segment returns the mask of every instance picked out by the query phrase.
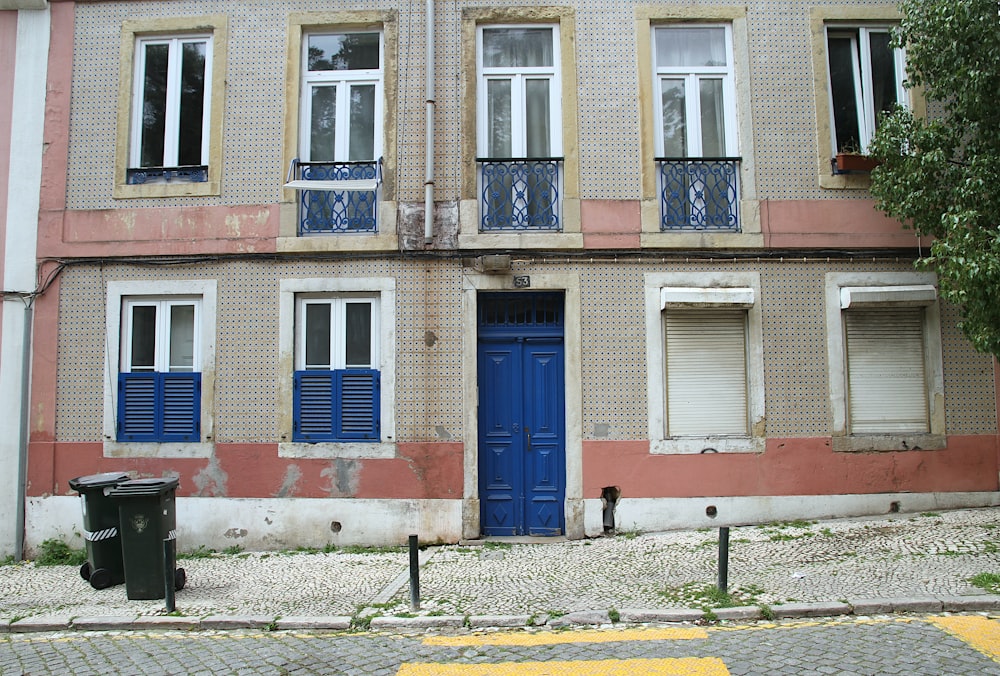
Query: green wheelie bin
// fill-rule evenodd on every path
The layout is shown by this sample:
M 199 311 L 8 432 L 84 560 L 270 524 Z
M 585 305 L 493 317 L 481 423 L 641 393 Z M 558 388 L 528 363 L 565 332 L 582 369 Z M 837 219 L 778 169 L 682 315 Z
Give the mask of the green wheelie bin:
M 170 578 L 176 591 L 182 589 L 186 581 L 186 574 L 183 568 L 176 568 L 176 525 L 175 492 L 179 482 L 176 478 L 140 479 L 123 482 L 109 492 L 110 497 L 118 503 L 127 598 L 133 600 L 163 599 L 166 595 L 166 571 L 172 571 Z
M 118 472 L 109 472 L 73 478 L 69 482 L 69 486 L 80 494 L 83 516 L 84 537 L 86 545 L 87 561 L 81 566 L 80 575 L 96 589 L 103 589 L 113 585 L 121 584 L 124 580 L 124 568 L 119 527 L 119 505 L 107 496 L 110 490 L 129 479 L 129 474 Z

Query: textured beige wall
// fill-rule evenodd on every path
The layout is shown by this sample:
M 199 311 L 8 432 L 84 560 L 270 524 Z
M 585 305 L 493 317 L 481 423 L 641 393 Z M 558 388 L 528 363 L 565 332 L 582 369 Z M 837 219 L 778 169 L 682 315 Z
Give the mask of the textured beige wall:
M 128 200 L 128 207 L 179 204 L 257 204 L 278 202 L 285 171 L 282 149 L 289 16 L 304 11 L 343 12 L 359 8 L 347 1 L 289 0 L 281 1 L 179 0 L 171 2 L 98 2 L 77 4 L 67 202 L 70 208 L 111 208 L 117 113 L 121 25 L 127 20 L 221 14 L 229 16 L 221 196 L 184 199 Z M 757 1 L 746 2 L 747 51 L 739 57 L 749 59 L 752 120 L 740 130 L 745 138 L 751 128 L 758 199 L 844 198 L 845 191 L 821 189 L 817 175 L 819 151 L 815 81 L 823 78 L 814 65 L 811 16 L 849 17 L 851 10 L 841 2 Z M 578 123 L 579 198 L 587 200 L 639 199 L 642 144 L 640 127 L 639 66 L 635 27 L 640 7 L 624 0 L 578 0 L 561 4 L 526 1 L 500 7 L 560 7 L 571 12 L 575 25 L 576 99 L 562 105 Z M 393 177 L 399 202 L 422 200 L 424 167 L 424 5 L 375 0 L 364 8 L 370 12 L 398 11 L 397 175 Z M 462 84 L 470 74 L 462 72 L 461 13 L 482 3 L 457 2 L 436 7 L 436 199 L 459 200 L 463 146 L 475 135 L 463 110 Z M 858 5 L 858 19 L 892 12 L 896 0 L 879 0 Z M 690 10 L 692 3 L 665 3 L 656 7 L 664 12 Z M 730 2 L 704 2 L 708 17 L 714 7 L 732 7 Z
M 461 439 L 463 417 L 461 296 L 463 269 L 458 262 L 326 261 L 287 263 L 234 261 L 181 267 L 80 266 L 67 269 L 61 278 L 56 435 L 59 441 L 99 441 L 101 436 L 104 348 L 104 285 L 109 280 L 218 279 L 215 430 L 219 442 L 278 442 L 278 281 L 284 277 L 395 277 L 397 303 L 396 424 L 398 441 Z M 683 262 L 647 259 L 641 262 L 594 261 L 565 263 L 526 259 L 513 263 L 514 273 L 538 276 L 568 274 L 580 279 L 582 363 L 582 434 L 584 439 L 644 439 L 647 435 L 645 316 L 643 306 L 643 273 L 675 271 L 760 271 L 761 279 L 766 427 L 768 437 L 825 436 L 830 434 L 826 353 L 824 275 L 829 272 L 911 271 L 910 261 L 727 261 Z M 959 315 L 953 307 L 942 307 L 942 335 L 947 434 L 995 434 L 995 403 L 991 359 L 975 353 L 955 327 Z

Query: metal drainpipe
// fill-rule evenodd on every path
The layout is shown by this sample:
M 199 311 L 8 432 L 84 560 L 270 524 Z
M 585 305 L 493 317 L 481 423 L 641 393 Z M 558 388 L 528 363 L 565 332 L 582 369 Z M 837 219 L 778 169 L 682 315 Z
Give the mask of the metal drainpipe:
M 30 363 L 33 309 L 28 303 L 25 307 L 24 318 L 22 358 L 21 404 L 18 446 L 19 451 L 18 466 L 16 515 L 15 526 L 15 556 L 17 561 L 24 560 L 25 503 L 26 497 L 26 485 L 28 438 L 28 421 L 30 410 L 29 394 L 30 390 Z
M 434 195 L 434 120 L 435 98 L 434 69 L 434 0 L 426 0 L 426 75 L 425 86 L 426 102 L 425 125 L 425 186 L 424 209 L 424 245 L 429 246 L 433 241 Z

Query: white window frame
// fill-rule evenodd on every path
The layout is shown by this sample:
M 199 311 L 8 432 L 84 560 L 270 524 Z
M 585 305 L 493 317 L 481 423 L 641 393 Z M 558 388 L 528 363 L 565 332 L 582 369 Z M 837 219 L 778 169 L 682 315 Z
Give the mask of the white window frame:
M 648 430 L 651 454 L 752 453 L 764 452 L 764 392 L 762 328 L 760 294 L 760 276 L 758 272 L 715 273 L 682 272 L 678 273 L 646 273 L 644 278 L 646 323 Z M 721 435 L 670 437 L 667 415 L 667 396 L 664 310 L 671 308 L 739 308 L 746 312 L 746 375 L 748 431 L 746 435 Z
M 112 281 L 107 283 L 106 304 L 104 402 L 103 428 L 105 457 L 209 458 L 214 454 L 214 412 L 217 285 L 215 280 L 195 280 L 132 281 Z M 117 442 L 118 374 L 124 371 L 124 340 L 127 334 L 125 309 L 127 301 L 141 302 L 151 299 L 167 301 L 173 298 L 179 300 L 197 298 L 195 343 L 194 347 L 195 371 L 201 373 L 201 442 Z
M 739 156 L 738 127 L 736 99 L 734 52 L 731 23 L 678 23 L 656 24 L 651 27 L 651 48 L 653 63 L 654 112 L 657 158 L 663 154 L 662 79 L 682 79 L 685 83 L 685 104 L 687 157 L 694 158 L 703 157 L 699 84 L 701 80 L 721 79 L 723 84 L 724 132 L 725 156 Z M 693 28 L 721 28 L 725 29 L 726 65 L 691 67 L 661 66 L 656 62 L 658 39 L 672 31 Z
M 356 294 L 322 294 L 304 293 L 296 295 L 296 370 L 334 370 L 352 368 L 377 369 L 379 362 L 379 329 L 378 325 L 379 313 L 379 299 L 378 295 Z M 346 305 L 352 301 L 368 304 L 371 320 L 370 364 L 366 365 L 347 364 L 344 337 L 346 326 Z M 305 360 L 306 352 L 305 310 L 307 305 L 329 305 L 331 309 L 331 343 L 329 347 L 331 363 L 324 367 L 308 365 Z
M 396 386 L 395 373 L 396 326 L 396 282 L 394 278 L 297 278 L 279 280 L 279 362 L 282 366 L 283 373 L 279 390 L 279 458 L 396 458 L 395 411 Z M 380 439 L 378 443 L 364 442 L 332 442 L 306 443 L 292 442 L 293 418 L 293 372 L 299 367 L 298 354 L 305 355 L 298 337 L 303 332 L 295 330 L 300 298 L 319 297 L 345 297 L 354 296 L 378 299 L 374 313 L 373 340 L 377 342 L 376 358 L 371 368 L 379 370 L 380 388 Z
M 169 48 L 166 94 L 163 167 L 178 167 L 177 147 L 180 131 L 180 89 L 181 73 L 180 62 L 183 45 L 187 43 L 205 43 L 205 65 L 202 122 L 202 141 L 200 165 L 207 166 L 209 162 L 210 137 L 211 132 L 213 39 L 213 33 L 172 36 L 140 36 L 136 38 L 135 53 L 135 70 L 133 76 L 133 89 L 129 168 L 141 168 L 142 119 L 144 94 L 144 77 L 147 45 L 167 44 Z
M 549 82 L 549 157 L 562 157 L 562 99 L 560 29 L 558 22 L 548 23 L 506 24 L 479 24 L 476 29 L 477 121 L 477 144 L 479 157 L 488 157 L 489 130 L 487 81 L 492 80 L 511 80 L 511 156 L 517 158 L 526 157 L 525 102 L 525 81 L 545 79 Z M 483 31 L 498 29 L 523 29 L 528 28 L 543 28 L 551 30 L 553 62 L 551 66 L 527 67 L 485 67 L 483 63 Z
M 182 297 L 128 297 L 123 300 L 122 313 L 123 318 L 122 327 L 120 373 L 138 372 L 199 372 L 198 367 L 200 363 L 200 346 L 197 338 L 200 334 L 201 310 L 201 299 L 196 296 Z M 171 341 L 169 320 L 171 308 L 175 306 L 194 306 L 192 362 L 192 368 L 175 368 L 169 362 Z M 153 369 L 132 370 L 132 335 L 134 311 L 138 307 L 156 307 L 154 362 Z
M 849 38 L 851 42 L 855 98 L 858 116 L 859 146 L 857 152 L 866 153 L 874 135 L 877 121 L 874 108 L 873 79 L 869 36 L 874 33 L 891 34 L 892 24 L 868 25 L 854 25 L 826 24 L 825 29 L 825 48 L 827 59 L 827 95 L 829 100 L 831 145 L 835 154 L 839 153 L 836 135 L 836 112 L 833 100 L 832 70 L 830 66 L 830 37 Z M 896 104 L 909 108 L 910 103 L 904 85 L 906 75 L 905 68 L 905 51 L 899 48 L 892 48 L 896 89 Z
M 302 31 L 300 103 L 299 107 L 300 115 L 299 156 L 302 161 L 311 161 L 311 152 L 312 90 L 319 86 L 336 86 L 337 92 L 334 162 L 349 162 L 350 122 L 350 87 L 358 85 L 375 85 L 375 117 L 372 161 L 378 160 L 383 155 L 384 84 L 385 56 L 384 31 L 380 29 L 352 30 L 314 30 Z M 354 33 L 377 33 L 379 41 L 379 68 L 375 69 L 308 71 L 308 58 L 309 38 L 318 35 L 345 35 Z
M 933 273 L 826 273 L 826 300 L 828 375 L 830 389 L 832 446 L 834 451 L 896 451 L 941 449 L 946 447 L 943 368 L 939 301 L 936 292 L 937 278 Z M 847 349 L 847 339 L 844 313 L 854 308 L 918 307 L 923 307 L 922 345 L 927 403 L 929 432 L 925 433 L 906 432 L 879 434 L 862 433 L 854 434 L 850 430 Z

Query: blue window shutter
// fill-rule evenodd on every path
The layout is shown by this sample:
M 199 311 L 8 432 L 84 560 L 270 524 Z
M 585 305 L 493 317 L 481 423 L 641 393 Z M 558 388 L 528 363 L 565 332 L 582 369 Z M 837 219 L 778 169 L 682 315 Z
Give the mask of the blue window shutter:
M 378 370 L 362 369 L 336 370 L 337 382 L 337 399 L 340 403 L 340 411 L 337 417 L 338 437 L 345 440 L 377 440 L 379 436 L 379 374 Z
M 332 413 L 333 407 L 333 371 L 295 371 L 294 376 L 293 413 L 294 420 L 293 441 L 312 442 L 333 440 L 334 434 Z
M 165 442 L 188 441 L 198 441 L 200 437 L 200 425 L 201 373 L 161 373 L 162 384 L 162 423 L 160 440 Z
M 157 407 L 158 373 L 120 373 L 118 379 L 119 394 L 118 399 L 118 432 L 117 437 L 119 441 L 157 441 Z
M 201 373 L 119 373 L 118 441 L 179 442 L 200 440 Z

